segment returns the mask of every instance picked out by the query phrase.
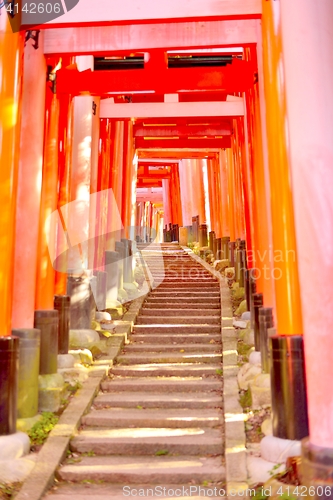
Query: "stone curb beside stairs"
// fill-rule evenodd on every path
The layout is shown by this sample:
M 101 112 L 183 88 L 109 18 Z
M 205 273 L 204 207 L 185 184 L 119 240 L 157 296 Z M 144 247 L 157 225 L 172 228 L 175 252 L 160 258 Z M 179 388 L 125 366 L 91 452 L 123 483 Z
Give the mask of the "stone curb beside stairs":
M 221 324 L 223 355 L 223 392 L 225 424 L 225 448 L 226 470 L 226 488 L 229 497 L 234 499 L 238 497 L 236 492 L 246 490 L 248 486 L 247 478 L 246 441 L 243 409 L 239 402 L 239 391 L 237 379 L 239 368 L 237 364 L 237 343 L 238 337 L 237 332 L 233 326 L 233 317 L 230 291 L 224 279 L 219 272 L 214 269 L 206 262 L 198 256 L 188 247 L 181 247 L 192 259 L 201 264 L 219 281 L 221 298 Z M 241 493 L 239 497 L 245 497 Z

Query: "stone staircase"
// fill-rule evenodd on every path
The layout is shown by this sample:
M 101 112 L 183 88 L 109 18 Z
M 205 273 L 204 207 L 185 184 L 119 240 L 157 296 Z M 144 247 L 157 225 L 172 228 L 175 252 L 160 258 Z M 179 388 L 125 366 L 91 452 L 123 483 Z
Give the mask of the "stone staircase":
M 65 461 L 58 471 L 59 482 L 56 489 L 48 493 L 45 498 L 57 500 L 67 500 L 75 498 L 82 500 L 104 500 L 109 497 L 125 498 L 123 487 L 137 490 L 162 486 L 171 490 L 185 486 L 183 497 L 190 496 L 186 487 L 191 487 L 191 497 L 205 497 L 199 487 L 223 486 L 225 479 L 224 454 L 224 428 L 222 390 L 221 306 L 219 284 L 202 266 L 193 260 L 177 245 L 163 245 L 163 251 L 150 245 L 143 254 L 154 280 L 160 283 L 147 297 L 137 320 L 130 343 L 118 357 L 93 404 L 90 412 L 83 418 L 81 431 L 71 441 L 72 458 Z M 154 490 L 149 496 L 156 497 Z

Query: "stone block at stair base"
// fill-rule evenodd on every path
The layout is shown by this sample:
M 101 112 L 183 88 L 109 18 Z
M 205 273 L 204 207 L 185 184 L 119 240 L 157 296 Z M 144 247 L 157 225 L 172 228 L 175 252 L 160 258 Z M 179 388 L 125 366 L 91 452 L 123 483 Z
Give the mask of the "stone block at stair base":
M 0 461 L 17 459 L 24 456 L 28 454 L 30 450 L 30 440 L 27 434 L 23 432 L 16 432 L 16 433 L 4 436 L 0 436 Z
M 253 329 L 248 328 L 244 330 L 242 330 L 239 332 L 240 336 L 243 340 L 245 344 L 252 346 L 254 346 L 254 333 Z
M 257 366 L 249 363 L 245 363 L 240 369 L 238 375 L 238 382 L 240 389 L 245 390 L 249 389 L 249 383 L 253 381 L 257 376 L 261 374 L 261 366 Z
M 9 485 L 15 483 L 23 482 L 29 475 L 35 466 L 37 455 L 30 456 L 28 457 L 4 461 L 0 459 L 0 483 Z
M 120 303 L 124 303 L 129 300 L 128 295 L 125 289 L 123 287 L 122 289 L 118 289 L 118 292 L 117 299 Z
M 55 374 L 39 375 L 39 411 L 55 412 L 59 410 L 62 396 L 64 388 L 64 379 L 62 375 L 58 373 Z
M 261 365 L 261 353 L 258 351 L 252 351 L 249 356 L 249 363 L 255 365 Z
M 73 368 L 61 369 L 57 371 L 63 376 L 65 382 L 74 385 L 78 382 L 82 383 L 83 382 L 87 380 L 89 376 L 89 369 L 84 366 L 76 366 Z
M 276 462 L 270 462 L 260 457 L 256 457 L 254 456 L 248 455 L 247 460 L 248 475 L 248 479 L 249 485 L 253 485 L 259 483 L 263 483 L 270 479 L 272 474 L 272 470 L 274 467 L 274 474 L 281 472 L 286 469 L 285 468 L 284 462 L 280 467 L 275 470 Z
M 35 424 L 41 420 L 42 416 L 41 414 L 37 414 L 33 417 L 27 418 L 17 420 L 17 430 L 25 433 L 31 429 Z
M 119 319 L 122 315 L 124 310 L 122 304 L 117 300 L 107 300 L 107 305 L 106 310 L 111 316 L 113 320 L 115 320 Z
M 252 403 L 252 408 L 257 409 L 261 407 L 266 405 L 271 406 L 271 395 L 270 374 L 260 374 L 251 382 L 249 384 L 249 388 L 251 393 Z
M 288 457 L 297 456 L 301 456 L 301 441 L 295 441 L 291 440 L 283 439 L 273 436 L 265 436 L 261 441 L 260 445 L 261 455 L 262 458 L 270 462 L 279 463 L 285 463 Z
M 58 356 L 57 364 L 59 369 L 71 368 L 74 367 L 75 361 L 75 359 L 73 355 L 69 354 L 61 354 L 59 355 Z
M 128 296 L 128 300 L 129 298 L 130 300 L 136 298 L 138 294 L 138 290 L 137 286 L 133 283 L 126 283 L 124 282 L 123 286 Z
M 216 271 L 220 271 L 220 272 L 225 270 L 225 269 L 229 267 L 229 263 L 228 259 L 224 259 L 220 260 L 217 260 L 215 261 L 213 266 Z
M 241 316 L 242 321 L 243 320 L 246 320 L 250 318 L 243 318 L 243 314 L 244 314 L 248 313 L 247 308 L 247 304 L 246 300 L 243 300 L 240 304 L 235 313 L 237 316 Z
M 225 277 L 228 279 L 234 279 L 235 277 L 235 268 L 233 267 L 227 267 L 225 270 Z
M 273 434 L 272 421 L 272 419 L 270 418 L 266 418 L 268 419 L 264 420 L 261 426 L 262 433 L 266 436 L 271 435 Z
M 75 359 L 76 363 L 78 363 L 86 365 L 92 365 L 93 363 L 93 359 L 92 352 L 88 349 L 78 349 L 76 350 L 72 350 L 70 351 L 73 356 Z
M 109 312 L 101 311 L 96 311 L 95 316 L 96 321 L 100 321 L 104 320 L 109 321 L 112 319 L 111 314 L 107 313 Z
M 71 349 L 76 348 L 90 348 L 93 346 L 98 344 L 100 340 L 99 334 L 95 330 L 87 329 L 82 329 L 80 330 L 70 330 L 69 335 L 69 344 Z

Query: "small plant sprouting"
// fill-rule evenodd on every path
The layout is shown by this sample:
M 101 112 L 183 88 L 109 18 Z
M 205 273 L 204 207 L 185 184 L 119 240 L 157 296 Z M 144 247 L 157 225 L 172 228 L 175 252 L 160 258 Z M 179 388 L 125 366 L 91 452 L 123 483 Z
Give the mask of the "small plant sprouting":
M 278 463 L 274 465 L 271 470 L 268 471 L 268 473 L 273 477 L 276 473 L 277 475 L 277 470 L 283 465 L 282 463 Z
M 224 376 L 223 375 L 223 369 L 216 369 L 215 371 L 216 375 Z
M 250 407 L 252 403 L 252 400 L 250 391 L 249 389 L 244 392 L 240 394 L 240 396 L 239 400 L 240 404 L 244 410 Z
M 95 452 L 92 450 L 90 450 L 90 451 L 82 453 L 81 456 L 86 457 L 93 457 L 95 456 Z
M 50 432 L 58 421 L 58 417 L 50 412 L 43 412 L 41 420 L 34 425 L 28 432 L 29 437 L 32 445 L 42 445 L 46 440 Z
M 82 387 L 82 386 L 81 382 L 77 381 L 74 385 L 70 384 L 68 384 L 67 389 L 69 392 L 74 393 L 79 389 L 83 388 Z
M 157 456 L 161 456 L 170 454 L 169 453 L 169 451 L 167 450 L 158 450 L 155 454 Z

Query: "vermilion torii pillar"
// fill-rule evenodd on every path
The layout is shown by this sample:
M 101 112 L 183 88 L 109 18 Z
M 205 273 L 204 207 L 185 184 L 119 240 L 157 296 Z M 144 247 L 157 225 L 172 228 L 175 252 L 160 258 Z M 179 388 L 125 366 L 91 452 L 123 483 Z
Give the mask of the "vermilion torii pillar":
M 44 135 L 45 99 L 45 83 L 46 65 L 43 50 L 43 31 L 39 37 L 39 49 L 34 49 L 32 40 L 27 43 L 24 50 L 24 62 L 20 150 L 16 215 L 15 250 L 14 285 L 12 323 L 12 328 L 33 328 L 34 320 L 37 259 L 39 220 L 42 176 Z
M 58 159 L 59 169 L 58 208 L 62 213 L 63 219 L 68 220 L 68 204 L 70 201 L 70 180 L 72 160 L 73 126 L 74 103 L 72 97 L 68 94 L 62 94 L 59 99 L 59 122 Z M 55 294 L 60 295 L 65 295 L 67 288 L 67 272 L 68 256 L 67 251 L 68 245 L 66 236 L 64 231 L 58 228 L 57 241 L 57 255 L 55 279 Z M 59 218 L 57 223 L 61 223 Z
M 227 183 L 228 187 L 228 197 L 229 219 L 229 226 L 230 240 L 231 242 L 235 241 L 236 236 L 235 223 L 235 178 L 234 171 L 235 169 L 233 151 L 231 147 L 226 150 L 226 158 L 228 181 Z
M 246 133 L 245 138 L 248 145 L 248 167 L 249 185 L 248 198 L 250 206 L 251 222 L 251 231 L 252 247 L 248 255 L 248 264 L 249 268 L 255 268 L 255 273 L 257 285 L 257 292 L 263 293 L 265 307 L 275 307 L 274 286 L 272 275 L 273 266 L 272 265 L 271 254 L 270 227 L 271 223 L 270 216 L 270 192 L 266 177 L 268 173 L 264 160 L 264 145 L 261 122 L 261 114 L 259 94 L 259 83 L 254 83 L 253 88 L 246 92 Z M 245 54 L 247 60 L 256 60 L 255 49 L 246 49 Z
M 303 462 L 307 465 L 306 471 L 309 482 L 316 479 L 315 471 L 322 476 L 322 484 L 326 482 L 332 477 L 333 463 L 333 394 L 331 387 L 333 376 L 332 354 L 333 348 L 332 324 L 333 316 L 333 280 L 333 200 L 332 196 L 333 176 L 333 96 L 332 92 L 333 70 L 333 5 L 331 0 L 295 0 L 291 2 L 281 0 L 281 12 L 283 51 L 288 119 L 290 135 L 290 153 L 297 242 L 298 248 L 304 331 L 304 337 L 309 413 L 310 444 L 304 448 Z M 322 456 L 327 458 L 321 466 Z
M 194 212 L 192 215 L 199 215 L 199 223 L 202 224 L 206 222 L 205 192 L 204 184 L 203 169 L 203 164 L 202 160 L 191 160 L 192 190 L 192 205 Z
M 167 225 L 169 228 L 169 224 L 173 222 L 172 219 L 171 205 L 170 192 L 170 179 L 162 179 L 163 200 L 164 214 L 164 225 Z
M 53 309 L 55 282 L 55 275 L 54 262 L 51 261 L 49 251 L 56 256 L 56 237 L 55 228 L 50 222 L 49 216 L 57 210 L 58 194 L 57 190 L 58 184 L 58 130 L 59 108 L 59 101 L 56 95 L 52 93 L 51 89 L 47 87 L 46 92 L 45 121 L 44 156 L 43 161 L 43 176 L 40 211 L 37 266 L 37 283 L 36 290 L 35 309 Z
M 273 434 L 274 438 L 301 439 L 308 435 L 307 401 L 303 349 L 303 326 L 299 283 L 292 189 L 291 183 L 289 153 L 288 121 L 287 117 L 281 27 L 280 2 L 262 0 L 263 15 L 262 22 L 264 88 L 266 109 L 266 124 L 271 206 L 273 253 L 273 276 L 275 288 L 277 335 L 270 338 L 272 409 Z
M 123 177 L 122 208 L 122 221 L 124 229 L 124 238 L 131 238 L 130 229 L 131 223 L 133 190 L 136 182 L 136 176 L 135 167 L 133 163 L 135 147 L 134 149 L 133 128 L 133 124 L 132 120 L 128 120 L 125 124 L 124 137 L 124 156 Z
M 187 159 L 183 159 L 180 163 L 179 168 L 180 183 L 181 199 L 182 213 L 183 225 L 188 227 L 192 225 L 192 216 L 196 215 L 198 214 L 193 214 L 192 201 L 192 185 L 191 164 L 191 160 Z
M 280 20 L 280 2 L 263 1 L 263 18 L 262 22 L 264 86 L 266 109 L 266 124 L 268 151 L 268 155 L 270 182 L 273 249 L 273 266 L 276 302 L 277 328 L 278 333 L 282 335 L 299 335 L 303 333 L 302 317 L 299 284 L 292 193 L 290 174 L 290 168 L 287 145 L 288 140 L 286 127 L 287 121 L 285 95 L 283 76 L 282 46 Z
M 108 193 L 111 163 L 112 159 L 111 155 L 112 147 L 112 141 L 111 136 L 112 124 L 110 119 L 100 119 L 100 143 L 98 159 L 98 191 L 102 193 L 98 199 L 97 222 L 96 220 L 98 237 L 96 240 L 95 265 L 95 269 L 104 268 L 107 232 L 108 208 Z
M 220 181 L 219 186 L 221 203 L 220 207 L 221 225 L 221 236 L 226 237 L 230 235 L 229 224 L 229 209 L 228 186 L 228 175 L 227 154 L 225 149 L 219 151 L 219 159 Z
M 122 182 L 124 150 L 124 121 L 117 120 L 114 124 L 112 132 L 113 149 L 112 156 L 112 161 L 110 171 L 109 197 L 108 201 L 107 244 L 107 250 L 114 251 L 115 249 L 115 242 L 117 238 L 121 238 L 120 218 L 122 205 Z
M 0 121 L 2 128 L 0 136 L 0 196 L 2 207 L 0 213 L 1 236 L 0 241 L 0 307 L 1 327 L 0 336 L 10 335 L 11 331 L 12 297 L 13 285 L 14 246 L 15 232 L 15 209 L 17 189 L 17 177 L 19 156 L 21 104 L 21 89 L 23 65 L 23 49 L 24 37 L 22 33 L 12 33 L 6 14 L 2 8 L 0 19 L 0 69 L 1 73 L 0 84 Z

